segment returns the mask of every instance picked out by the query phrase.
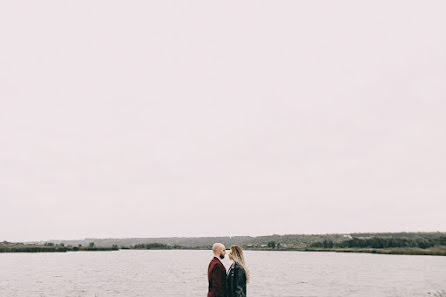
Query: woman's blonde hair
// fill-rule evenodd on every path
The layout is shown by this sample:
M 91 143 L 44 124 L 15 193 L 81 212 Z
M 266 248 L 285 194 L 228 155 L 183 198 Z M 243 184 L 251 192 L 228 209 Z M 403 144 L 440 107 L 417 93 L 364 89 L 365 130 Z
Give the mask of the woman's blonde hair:
M 232 246 L 231 247 L 232 257 L 234 262 L 239 265 L 244 269 L 246 277 L 246 283 L 248 283 L 250 278 L 250 273 L 246 266 L 243 252 L 241 248 L 242 247 L 236 246 L 238 245 L 234 245 Z

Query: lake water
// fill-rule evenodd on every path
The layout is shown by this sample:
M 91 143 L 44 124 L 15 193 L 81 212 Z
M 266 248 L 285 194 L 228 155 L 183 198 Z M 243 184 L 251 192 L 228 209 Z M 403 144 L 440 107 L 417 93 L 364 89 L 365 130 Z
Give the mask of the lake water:
M 0 297 L 131 297 L 135 296 L 156 297 L 192 297 L 207 296 L 207 266 L 212 257 L 211 251 L 152 251 L 123 250 L 111 252 L 87 252 L 20 254 L 0 254 Z M 245 257 L 253 279 L 247 288 L 247 296 L 266 297 L 329 296 L 394 297 L 433 296 L 435 292 L 446 289 L 446 257 L 335 253 L 246 251 Z M 228 269 L 231 263 L 226 258 L 223 263 Z

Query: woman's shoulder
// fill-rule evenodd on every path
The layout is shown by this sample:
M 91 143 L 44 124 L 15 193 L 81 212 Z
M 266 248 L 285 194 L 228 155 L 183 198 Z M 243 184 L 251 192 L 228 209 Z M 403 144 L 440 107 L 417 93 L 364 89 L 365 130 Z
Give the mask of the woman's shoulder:
M 240 270 L 244 272 L 244 267 L 237 263 L 234 263 L 233 269 L 236 271 L 239 271 Z

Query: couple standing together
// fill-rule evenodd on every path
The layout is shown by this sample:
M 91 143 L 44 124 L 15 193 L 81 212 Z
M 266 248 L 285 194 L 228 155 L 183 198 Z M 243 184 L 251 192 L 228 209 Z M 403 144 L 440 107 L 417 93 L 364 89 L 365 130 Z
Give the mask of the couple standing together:
M 233 262 L 228 272 L 226 274 L 226 270 L 221 260 L 225 258 L 226 250 L 224 245 L 220 243 L 215 243 L 212 248 L 214 254 L 214 258 L 211 261 L 208 268 L 208 275 L 209 289 L 207 297 L 246 297 L 246 285 L 249 281 L 249 272 L 245 264 L 245 261 L 242 249 L 238 246 L 232 246 L 229 253 L 229 257 Z

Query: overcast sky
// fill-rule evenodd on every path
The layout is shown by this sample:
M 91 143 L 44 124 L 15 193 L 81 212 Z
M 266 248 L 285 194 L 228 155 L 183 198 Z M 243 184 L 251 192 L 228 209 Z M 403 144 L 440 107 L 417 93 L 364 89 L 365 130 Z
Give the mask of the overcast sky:
M 0 240 L 16 241 L 97 237 L 137 237 L 251 235 L 376 231 L 446 231 L 446 22 L 444 1 L 90 1 L 2 1 L 0 7 Z

